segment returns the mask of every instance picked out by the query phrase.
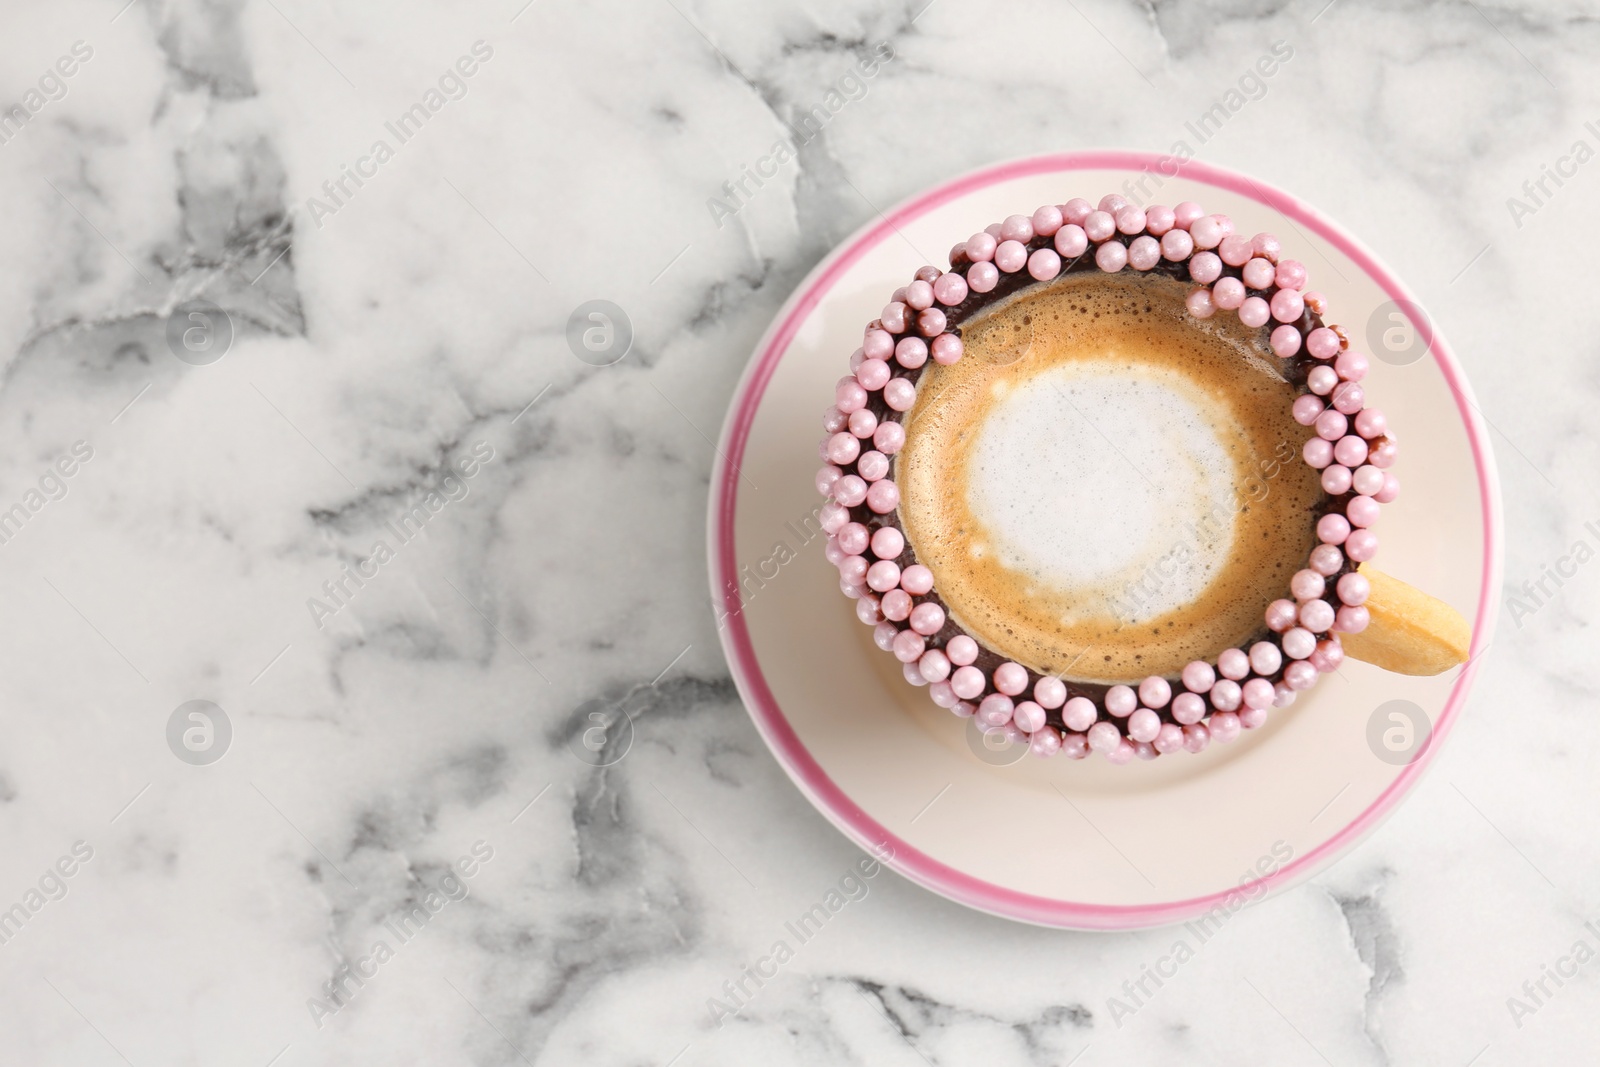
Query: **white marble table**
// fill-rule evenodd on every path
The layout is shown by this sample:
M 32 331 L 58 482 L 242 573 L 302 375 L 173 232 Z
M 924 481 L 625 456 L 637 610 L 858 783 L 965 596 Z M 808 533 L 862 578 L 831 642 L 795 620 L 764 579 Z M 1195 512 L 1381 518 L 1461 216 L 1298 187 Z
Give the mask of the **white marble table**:
M 1600 536 L 1596 433 L 1596 264 L 1576 246 L 1597 236 L 1600 24 L 1584 6 L 1439 5 L 1401 12 L 1367 0 L 1242 5 L 910 3 L 328 3 L 282 0 L 33 0 L 0 15 L 1 139 L 0 512 L 19 504 L 0 549 L 5 659 L 0 684 L 0 1061 L 30 1065 L 593 1064 L 1518 1064 L 1592 1061 L 1600 963 L 1574 960 L 1600 946 L 1593 609 L 1600 569 L 1582 566 L 1502 627 L 1466 716 L 1421 789 L 1377 835 L 1325 876 L 1243 913 L 1159 986 L 1141 976 L 1170 953 L 1173 931 L 1097 936 L 1041 931 L 974 914 L 885 873 L 724 1019 L 710 1003 L 861 859 L 779 772 L 734 696 L 706 595 L 703 509 L 716 427 L 750 347 L 804 271 L 876 210 L 949 175 L 1015 154 L 1109 145 L 1194 152 L 1292 190 L 1348 225 L 1411 282 L 1468 367 L 1496 436 L 1508 525 L 1507 596 Z M 616 302 L 635 332 L 624 360 L 597 368 L 568 351 L 567 317 L 590 298 Z M 610 768 L 577 758 L 591 710 L 626 695 L 638 716 L 630 753 Z M 1200 142 L 1190 127 L 1278 44 L 1291 54 Z M 831 105 L 827 123 L 783 161 L 770 150 L 806 112 Z

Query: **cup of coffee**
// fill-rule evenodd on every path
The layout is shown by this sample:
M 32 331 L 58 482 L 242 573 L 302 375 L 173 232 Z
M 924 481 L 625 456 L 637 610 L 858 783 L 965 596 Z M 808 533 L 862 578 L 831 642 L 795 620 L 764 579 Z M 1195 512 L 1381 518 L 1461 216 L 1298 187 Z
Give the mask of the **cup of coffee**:
M 1103 754 L 1115 764 L 1232 740 L 1338 668 L 1349 650 L 1391 669 L 1429 674 L 1465 656 L 1466 623 L 1440 602 L 1370 569 L 1379 508 L 1398 494 L 1395 436 L 1362 387 L 1368 364 L 1341 329 L 1324 323 L 1325 302 L 1272 234 L 1235 234 L 1232 220 L 1189 204 L 1140 208 L 1113 194 L 1092 205 L 1080 198 L 1005 219 L 953 248 L 949 271 L 924 266 L 868 326 L 825 416 L 819 488 L 829 557 L 874 639 L 937 704 L 1026 743 L 1038 756 Z

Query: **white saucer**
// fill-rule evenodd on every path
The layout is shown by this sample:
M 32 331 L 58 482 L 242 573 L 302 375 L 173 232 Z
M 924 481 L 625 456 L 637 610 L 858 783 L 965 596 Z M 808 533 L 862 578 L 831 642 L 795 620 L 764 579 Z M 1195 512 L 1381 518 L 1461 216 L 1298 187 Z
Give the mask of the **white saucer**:
M 781 311 L 745 371 L 723 429 L 710 501 L 710 572 L 723 643 L 738 688 L 762 736 L 803 793 L 843 832 L 905 876 L 960 903 L 1022 921 L 1085 929 L 1128 929 L 1224 913 L 1313 875 L 1374 830 L 1412 789 L 1460 712 L 1492 626 L 1500 568 L 1499 490 L 1490 449 L 1462 370 L 1405 288 L 1352 238 L 1308 207 L 1251 179 L 1190 161 L 1172 178 L 1174 160 L 1127 151 L 1036 157 L 987 168 L 916 196 L 852 237 L 819 264 Z M 1233 744 L 1117 767 L 1104 761 L 997 757 L 973 742 L 968 726 L 902 680 L 898 662 L 875 648 L 825 559 L 812 515 L 821 503 L 813 487 L 822 415 L 864 327 L 920 265 L 946 264 L 949 247 L 993 221 L 1078 195 L 1093 201 L 1144 177 L 1156 203 L 1191 201 L 1234 217 L 1241 232 L 1273 231 L 1328 299 L 1330 321 L 1344 324 L 1373 359 L 1366 395 L 1386 412 L 1403 449 L 1395 469 L 1405 489 L 1380 520 L 1378 567 L 1451 603 L 1474 623 L 1473 660 L 1437 678 L 1404 678 L 1355 661 Z

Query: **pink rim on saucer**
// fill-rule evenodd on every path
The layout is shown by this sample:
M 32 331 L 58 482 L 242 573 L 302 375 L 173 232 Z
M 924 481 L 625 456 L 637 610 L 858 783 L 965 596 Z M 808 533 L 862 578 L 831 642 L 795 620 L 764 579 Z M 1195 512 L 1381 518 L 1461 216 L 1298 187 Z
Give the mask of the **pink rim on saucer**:
M 1222 903 L 1234 890 L 1178 900 L 1130 905 L 1072 902 L 1020 892 L 958 870 L 924 853 L 868 815 L 828 775 L 802 743 L 763 677 L 738 596 L 734 522 L 741 480 L 738 473 L 755 416 L 772 375 L 802 325 L 850 266 L 900 228 L 949 202 L 990 185 L 1035 175 L 1094 170 L 1140 171 L 1172 165 L 1169 157 L 1126 151 L 1096 151 L 1034 157 L 988 167 L 911 198 L 859 232 L 816 267 L 782 309 L 756 351 L 736 391 L 722 433 L 709 504 L 709 567 L 714 603 L 727 612 L 722 641 L 736 685 L 758 729 L 781 764 L 813 804 L 854 841 L 915 882 L 960 903 L 1003 917 L 1049 926 L 1109 930 L 1139 928 L 1183 921 Z M 1489 446 L 1461 369 L 1424 316 L 1413 322 L 1450 391 L 1469 442 L 1476 471 L 1483 532 L 1481 586 L 1469 661 L 1454 682 L 1425 751 L 1401 770 L 1372 803 L 1324 841 L 1261 879 L 1253 891 L 1282 889 L 1319 871 L 1375 829 L 1420 779 L 1463 706 L 1492 627 L 1500 554 L 1498 488 Z M 1314 211 L 1285 194 L 1239 174 L 1191 160 L 1182 165 L 1181 177 L 1256 201 L 1331 244 L 1361 268 L 1396 303 L 1414 307 L 1417 303 L 1400 282 L 1357 242 Z

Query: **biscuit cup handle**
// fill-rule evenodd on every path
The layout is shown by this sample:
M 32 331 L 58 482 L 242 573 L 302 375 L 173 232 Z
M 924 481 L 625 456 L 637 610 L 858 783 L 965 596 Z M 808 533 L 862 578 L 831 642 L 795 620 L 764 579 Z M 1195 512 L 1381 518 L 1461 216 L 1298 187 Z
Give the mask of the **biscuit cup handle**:
M 1396 673 L 1417 676 L 1433 676 L 1468 661 L 1472 630 L 1464 617 L 1449 604 L 1363 563 L 1358 571 L 1370 581 L 1371 590 L 1367 605 L 1371 621 L 1364 631 L 1339 635 L 1346 655 Z

